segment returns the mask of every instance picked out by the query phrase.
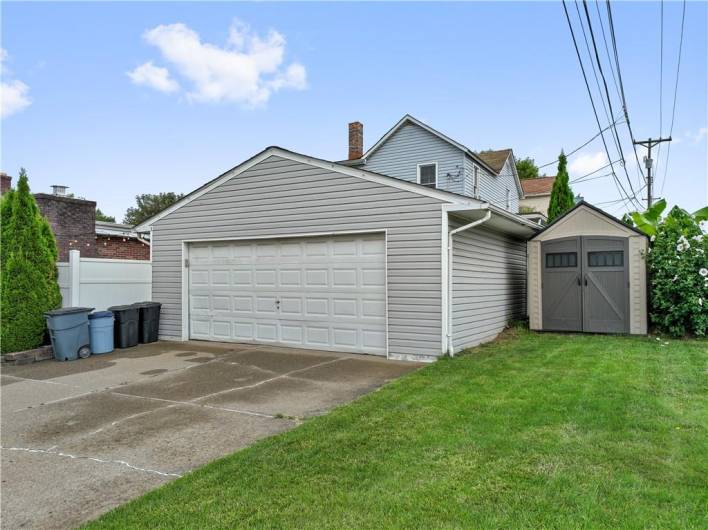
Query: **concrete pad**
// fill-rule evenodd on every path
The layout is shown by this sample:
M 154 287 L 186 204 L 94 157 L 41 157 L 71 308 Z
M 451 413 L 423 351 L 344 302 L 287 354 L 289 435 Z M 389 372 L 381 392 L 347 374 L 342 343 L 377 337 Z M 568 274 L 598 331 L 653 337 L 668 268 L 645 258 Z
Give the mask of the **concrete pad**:
M 298 424 L 292 420 L 254 416 L 193 405 L 170 405 L 106 428 L 93 436 L 64 444 L 61 448 L 69 453 L 80 452 L 108 460 L 126 460 L 138 467 L 156 469 L 167 472 L 181 474 L 248 445 L 261 438 L 282 432 Z
M 31 407 L 35 407 L 47 403 L 56 401 L 85 393 L 83 389 L 62 384 L 54 384 L 40 381 L 26 380 L 16 380 L 11 384 L 5 384 L 1 387 L 2 399 L 2 412 L 3 416 L 16 410 Z M 9 376 L 2 376 L 5 379 Z
M 3 427 L 1 437 L 3 447 L 16 446 L 47 447 L 60 445 L 72 439 L 81 439 L 106 427 L 130 417 L 167 406 L 167 403 L 157 401 L 141 399 L 104 392 L 97 392 L 38 407 L 8 413 L 3 419 Z
M 322 413 L 346 400 L 355 398 L 359 393 L 338 385 L 313 381 L 291 377 L 282 377 L 251 388 L 235 390 L 219 394 L 198 402 L 211 405 L 257 412 L 272 415 L 282 414 L 286 416 L 305 417 Z
M 1 507 L 3 528 L 43 529 L 72 528 L 157 487 L 176 477 L 164 476 L 153 473 L 134 470 L 117 463 L 102 463 L 91 460 L 44 453 L 33 453 L 2 448 L 2 486 Z
M 241 364 L 257 367 L 278 374 L 283 374 L 339 358 L 335 355 L 328 355 L 313 351 L 304 353 L 300 350 L 288 352 L 282 352 L 274 351 L 263 348 L 261 349 L 253 349 L 230 353 L 219 356 L 219 360 L 227 362 L 235 362 Z
M 217 362 L 194 367 L 190 369 L 155 377 L 150 380 L 124 386 L 117 389 L 120 393 L 140 396 L 182 401 L 187 401 L 228 389 L 250 385 L 274 377 L 273 373 L 251 367 Z
M 73 362 L 48 361 L 24 366 L 3 366 L 0 390 L 2 401 L 2 526 L 10 528 L 71 528 L 188 471 L 264 438 L 299 425 L 297 420 L 272 417 L 279 414 L 298 417 L 322 413 L 419 366 L 411 363 L 390 362 L 366 356 L 239 344 L 192 341 L 185 343 L 159 342 Z
M 369 359 L 363 358 L 345 358 L 337 362 L 311 368 L 297 373 L 294 377 L 316 381 L 344 384 L 352 384 L 363 385 L 367 387 L 375 387 L 421 367 L 420 363 L 415 363 Z

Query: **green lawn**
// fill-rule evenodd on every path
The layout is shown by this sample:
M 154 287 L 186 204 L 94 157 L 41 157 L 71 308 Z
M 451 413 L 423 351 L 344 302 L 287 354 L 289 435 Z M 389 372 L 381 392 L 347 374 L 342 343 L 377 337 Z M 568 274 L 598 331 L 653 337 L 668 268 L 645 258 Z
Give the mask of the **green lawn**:
M 389 528 L 396 527 L 419 528 L 708 528 L 708 341 L 669 341 L 668 345 L 650 338 L 537 334 L 515 329 L 494 343 L 430 365 L 324 417 L 312 419 L 299 428 L 264 441 L 211 464 L 114 511 L 91 524 L 89 528 Z

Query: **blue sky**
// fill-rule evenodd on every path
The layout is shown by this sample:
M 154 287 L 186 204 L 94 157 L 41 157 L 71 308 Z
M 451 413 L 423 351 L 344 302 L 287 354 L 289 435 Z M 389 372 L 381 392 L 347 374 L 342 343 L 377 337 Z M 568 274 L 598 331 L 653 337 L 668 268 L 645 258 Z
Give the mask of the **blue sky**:
M 188 192 L 272 144 L 331 160 L 346 158 L 348 121 L 362 120 L 368 147 L 407 112 L 475 150 L 512 147 L 517 157 L 532 156 L 540 165 L 582 144 L 598 131 L 575 55 L 561 3 L 474 2 L 449 4 L 237 3 L 2 3 L 3 98 L 15 97 L 3 105 L 1 167 L 12 176 L 26 166 L 33 191 L 48 191 L 51 184 L 65 184 L 77 195 L 96 200 L 103 211 L 120 219 L 137 194 L 165 191 Z M 708 203 L 707 12 L 706 2 L 688 2 L 672 149 L 662 196 L 693 211 Z M 625 91 L 634 133 L 639 139 L 659 135 L 660 3 L 612 2 Z M 680 2 L 664 3 L 664 61 L 663 134 L 669 134 L 681 12 Z M 604 164 L 602 144 L 598 139 L 569 159 L 572 178 Z M 595 203 L 619 198 L 610 176 L 574 185 L 574 190 Z M 635 188 L 639 179 L 624 125 L 618 126 Z M 657 193 L 662 189 L 666 152 L 663 146 L 658 164 Z M 605 205 L 611 213 L 622 213 L 622 203 Z M 575 4 L 570 4 L 572 19 L 579 32 Z

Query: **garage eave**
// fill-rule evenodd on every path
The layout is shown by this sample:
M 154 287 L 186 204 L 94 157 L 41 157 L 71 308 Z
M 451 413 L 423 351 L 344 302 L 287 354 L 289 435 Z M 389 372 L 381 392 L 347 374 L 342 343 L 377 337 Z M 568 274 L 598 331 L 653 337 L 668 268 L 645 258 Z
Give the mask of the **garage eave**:
M 505 210 L 489 203 L 483 203 L 479 205 L 445 205 L 444 208 L 449 213 L 470 221 L 474 221 L 480 219 L 485 215 L 487 211 L 491 212 L 491 218 L 485 224 L 485 226 L 522 239 L 528 239 L 532 237 L 541 230 L 542 227 L 533 222 Z

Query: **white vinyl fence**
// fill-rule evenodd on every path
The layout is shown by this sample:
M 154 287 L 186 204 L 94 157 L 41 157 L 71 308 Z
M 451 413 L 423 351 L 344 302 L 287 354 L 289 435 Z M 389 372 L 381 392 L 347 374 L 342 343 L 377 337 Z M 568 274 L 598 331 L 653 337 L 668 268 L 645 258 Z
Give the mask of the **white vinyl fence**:
M 111 306 L 151 300 L 151 262 L 143 260 L 127 260 L 92 258 L 81 258 L 79 250 L 71 250 L 68 262 L 58 262 L 58 280 L 62 296 L 62 307 L 92 307 L 98 310 L 104 310 Z

